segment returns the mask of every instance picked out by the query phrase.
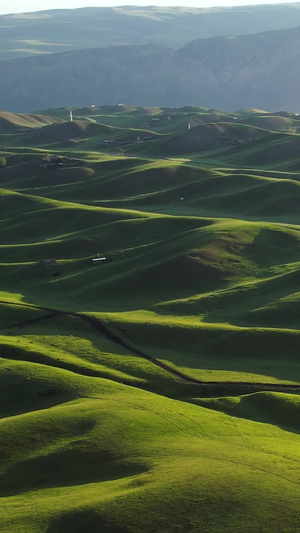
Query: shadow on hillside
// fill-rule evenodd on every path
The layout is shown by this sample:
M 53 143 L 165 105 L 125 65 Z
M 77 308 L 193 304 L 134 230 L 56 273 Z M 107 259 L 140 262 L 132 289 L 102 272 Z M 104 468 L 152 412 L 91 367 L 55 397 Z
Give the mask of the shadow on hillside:
M 95 287 L 93 294 L 86 294 L 82 291 L 78 296 L 73 290 L 69 290 L 66 281 L 55 277 L 56 286 L 49 287 L 48 293 L 43 294 L 28 287 L 21 287 L 23 296 L 22 303 L 31 305 L 44 306 L 50 309 L 77 312 L 124 312 L 150 308 L 155 305 L 174 299 L 174 287 L 176 287 L 176 299 L 192 298 L 196 291 L 197 293 L 221 289 L 227 286 L 226 276 L 219 273 L 217 269 L 210 268 L 205 266 L 196 273 L 191 267 L 184 278 L 183 272 L 181 277 L 182 266 L 179 261 L 174 262 L 174 270 L 169 270 L 167 264 L 162 268 L 153 269 L 153 278 L 148 280 L 138 279 L 134 282 L 134 275 L 126 277 L 114 286 L 113 281 L 109 280 L 106 285 Z M 170 284 L 173 277 L 174 285 Z M 190 263 L 194 260 L 190 257 Z M 77 286 L 80 287 L 80 279 Z M 87 289 L 91 292 L 89 285 Z
M 238 330 L 224 327 L 216 328 L 205 328 L 175 327 L 171 325 L 155 322 L 138 322 L 120 323 L 105 319 L 100 319 L 101 329 L 97 328 L 83 320 L 78 316 L 70 316 L 62 313 L 48 321 L 28 324 L 11 330 L 12 334 L 34 335 L 52 337 L 61 335 L 65 338 L 74 336 L 72 343 L 74 354 L 79 356 L 76 362 L 59 360 L 50 353 L 42 353 L 38 349 L 26 351 L 17 345 L 11 348 L 6 357 L 15 360 L 21 359 L 38 363 L 62 368 L 79 374 L 98 377 L 107 377 L 124 382 L 125 376 L 118 378 L 109 372 L 109 368 L 120 370 L 148 381 L 148 372 L 144 373 L 143 368 L 134 368 L 130 371 L 126 364 L 127 356 L 143 352 L 148 357 L 165 361 L 193 376 L 195 370 L 206 370 L 205 375 L 219 373 L 221 382 L 225 380 L 245 381 L 245 374 L 253 374 L 253 381 L 268 382 L 274 378 L 284 381 L 300 381 L 299 349 L 300 337 L 297 333 L 286 330 L 262 329 L 255 330 L 248 328 Z M 89 355 L 82 352 L 82 348 L 76 348 L 76 337 L 88 339 L 95 349 L 95 353 Z M 67 356 L 71 345 L 68 350 L 67 344 L 60 347 Z M 231 373 L 240 373 L 241 377 L 232 377 Z M 103 363 L 107 369 L 107 374 L 103 372 Z M 56 400 L 54 395 L 47 400 Z M 52 346 L 51 339 L 47 345 Z M 124 356 L 124 367 L 121 361 Z M 92 361 L 94 367 L 89 367 Z M 96 364 L 100 364 L 99 371 Z M 210 380 L 210 376 L 204 379 Z
M 29 491 L 47 488 L 72 486 L 109 481 L 126 478 L 147 472 L 148 468 L 141 464 L 135 463 L 127 463 L 124 461 L 115 459 L 110 453 L 99 450 L 90 446 L 85 439 L 78 439 L 74 443 L 47 455 L 35 457 L 31 459 L 27 459 L 7 469 L 4 475 L 0 476 L 0 495 L 9 496 Z
M 271 229 L 261 229 L 253 241 L 247 248 L 247 256 L 261 267 L 280 265 L 284 263 L 289 263 L 299 261 L 300 259 L 299 236 L 294 233 L 290 233 L 286 231 Z
M 72 511 L 62 515 L 52 520 L 48 528 L 44 533 L 81 533 L 85 532 L 90 533 L 129 533 L 129 529 L 123 526 L 119 526 L 119 525 L 101 515 L 101 513 L 89 508 L 90 509 Z
M 231 416 L 244 419 L 252 420 L 256 422 L 271 424 L 285 431 L 288 431 L 296 434 L 300 434 L 300 420 L 299 416 L 300 412 L 300 402 L 296 406 L 292 400 L 293 397 L 291 393 L 287 396 L 270 392 L 258 392 L 254 393 L 248 393 L 240 397 L 237 403 L 231 402 L 230 398 L 223 397 L 212 399 L 191 399 L 190 402 L 197 405 L 214 410 L 219 411 Z M 287 400 L 289 395 L 291 401 Z

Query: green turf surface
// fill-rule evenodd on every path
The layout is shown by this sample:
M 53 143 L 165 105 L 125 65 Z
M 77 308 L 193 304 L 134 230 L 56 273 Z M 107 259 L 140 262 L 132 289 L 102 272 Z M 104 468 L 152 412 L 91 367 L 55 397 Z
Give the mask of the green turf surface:
M 233 114 L 201 108 L 165 109 L 108 106 L 73 110 L 74 122 L 67 122 L 66 110 L 48 110 L 35 115 L 0 114 L 0 146 L 8 164 L 0 170 L 0 445 L 2 460 L 0 465 L 1 533 L 90 533 L 265 532 L 294 533 L 299 531 L 300 462 L 300 363 L 299 300 L 300 296 L 299 165 L 297 119 L 247 109 Z M 98 256 L 107 258 L 101 265 L 92 263 Z

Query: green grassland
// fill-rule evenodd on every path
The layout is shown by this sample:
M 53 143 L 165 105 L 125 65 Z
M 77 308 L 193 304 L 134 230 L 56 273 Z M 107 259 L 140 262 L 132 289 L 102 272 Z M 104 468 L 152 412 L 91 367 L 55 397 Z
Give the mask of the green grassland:
M 73 109 L 74 122 L 69 122 L 69 109 L 61 108 L 23 116 L 0 111 L 0 153 L 8 162 L 0 171 L 0 445 L 2 460 L 0 464 L 1 533 L 180 533 L 263 532 L 294 533 L 300 531 L 300 356 L 299 302 L 300 298 L 300 169 L 298 117 L 247 109 L 232 113 L 200 108 L 139 108 L 121 105 Z M 95 265 L 91 259 L 106 257 L 105 263 Z

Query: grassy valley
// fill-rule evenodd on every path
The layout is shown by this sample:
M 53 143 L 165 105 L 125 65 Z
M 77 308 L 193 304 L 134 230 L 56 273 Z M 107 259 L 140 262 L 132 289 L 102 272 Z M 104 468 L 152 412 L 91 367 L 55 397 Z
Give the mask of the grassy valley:
M 90 533 L 265 532 L 294 533 L 299 531 L 300 461 L 300 336 L 298 315 L 300 292 L 300 195 L 299 118 L 297 114 L 246 109 L 231 113 L 192 106 L 181 108 L 159 107 L 146 108 L 120 105 L 46 109 L 30 114 L 0 113 L 0 243 L 0 382 L 0 439 L 3 459 L 0 472 L 1 530 L 5 533 Z

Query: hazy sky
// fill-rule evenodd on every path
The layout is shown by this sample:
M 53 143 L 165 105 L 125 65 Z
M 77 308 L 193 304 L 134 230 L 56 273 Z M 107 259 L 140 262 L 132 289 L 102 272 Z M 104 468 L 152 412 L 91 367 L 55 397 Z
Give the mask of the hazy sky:
M 98 7 L 124 5 L 136 5 L 145 6 L 149 5 L 172 6 L 189 6 L 198 7 L 227 6 L 239 5 L 262 4 L 291 3 L 291 0 L 215 0 L 155 0 L 122 0 L 93 0 L 0 0 L 0 14 L 18 13 L 51 9 L 75 8 L 82 7 Z

